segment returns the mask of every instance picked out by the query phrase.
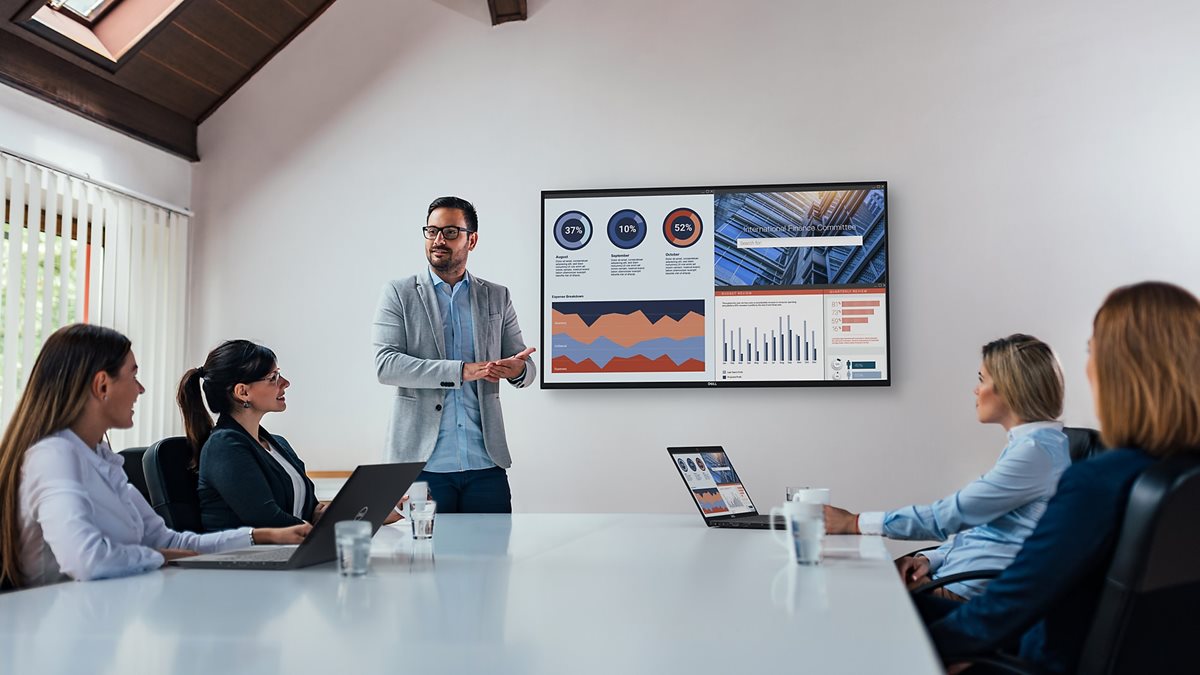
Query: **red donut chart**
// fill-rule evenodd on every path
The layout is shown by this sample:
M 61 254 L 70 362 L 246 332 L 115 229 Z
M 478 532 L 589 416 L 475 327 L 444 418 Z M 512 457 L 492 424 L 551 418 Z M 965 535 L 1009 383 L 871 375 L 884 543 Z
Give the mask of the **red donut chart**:
M 701 218 L 694 210 L 685 207 L 673 210 L 665 218 L 663 224 L 663 232 L 668 243 L 679 248 L 686 248 L 696 243 L 702 235 L 703 227 Z

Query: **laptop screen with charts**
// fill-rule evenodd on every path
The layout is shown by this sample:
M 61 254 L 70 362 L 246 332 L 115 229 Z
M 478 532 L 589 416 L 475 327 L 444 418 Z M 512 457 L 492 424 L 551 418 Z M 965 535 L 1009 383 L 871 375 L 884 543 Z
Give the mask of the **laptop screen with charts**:
M 424 462 L 369 465 L 362 465 L 356 468 L 302 543 L 294 546 L 259 546 L 221 553 L 203 555 L 173 560 L 170 564 L 182 567 L 217 569 L 295 569 L 329 562 L 336 558 L 334 524 L 346 520 L 365 520 L 371 523 L 373 536 L 424 467 Z
M 759 514 L 723 448 L 719 446 L 700 446 L 696 447 L 676 447 L 668 448 L 669 453 L 707 525 L 711 527 L 729 527 L 759 529 L 770 529 L 770 516 Z

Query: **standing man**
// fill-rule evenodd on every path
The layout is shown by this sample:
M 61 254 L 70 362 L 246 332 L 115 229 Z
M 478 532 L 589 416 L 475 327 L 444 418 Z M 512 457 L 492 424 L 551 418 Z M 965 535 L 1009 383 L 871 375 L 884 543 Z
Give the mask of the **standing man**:
M 411 277 L 386 283 L 377 308 L 373 329 L 377 375 L 382 384 L 396 386 L 386 451 L 388 460 L 398 462 L 428 462 L 417 480 L 426 481 L 440 512 L 511 513 L 511 493 L 506 470 L 511 465 L 499 398 L 499 381 L 503 378 L 519 389 L 531 385 L 536 377 L 536 365 L 527 357 L 536 350 L 525 346 L 508 289 L 466 273 L 467 258 L 478 242 L 478 218 L 472 203 L 457 197 L 440 197 L 430 204 L 423 232 L 429 268 Z

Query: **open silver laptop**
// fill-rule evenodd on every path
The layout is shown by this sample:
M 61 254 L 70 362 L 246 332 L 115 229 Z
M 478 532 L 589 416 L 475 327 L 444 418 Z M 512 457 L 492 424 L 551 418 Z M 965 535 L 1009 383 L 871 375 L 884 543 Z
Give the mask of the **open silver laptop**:
M 376 532 L 423 468 L 424 462 L 358 466 L 327 508 L 302 544 L 290 546 L 255 547 L 220 553 L 171 560 L 170 565 L 188 568 L 230 569 L 296 569 L 333 561 L 336 557 L 334 523 L 345 520 L 366 520 L 372 524 L 372 535 Z

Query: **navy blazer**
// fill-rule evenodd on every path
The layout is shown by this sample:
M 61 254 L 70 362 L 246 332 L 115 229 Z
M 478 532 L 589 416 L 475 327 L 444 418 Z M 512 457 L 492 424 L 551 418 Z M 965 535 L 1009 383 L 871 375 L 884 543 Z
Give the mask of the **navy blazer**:
M 292 515 L 294 493 L 291 480 L 287 473 L 241 425 L 230 416 L 221 415 L 213 431 L 203 446 L 200 457 L 198 490 L 202 525 L 208 531 L 245 527 L 284 527 L 300 524 L 302 520 Z M 265 428 L 260 427 L 261 434 L 270 440 L 285 459 L 294 467 L 304 480 L 306 493 L 302 519 L 310 521 L 317 503 L 314 485 L 306 475 L 304 464 L 284 438 L 270 434 Z
M 1039 523 L 1009 567 L 988 585 L 984 593 L 964 604 L 949 605 L 937 598 L 919 598 L 918 605 L 929 624 L 929 632 L 940 654 L 948 663 L 965 656 L 991 653 L 1020 639 L 1020 656 L 1044 673 L 1074 673 L 1114 551 L 1133 482 L 1156 459 L 1139 450 L 1118 449 L 1107 451 L 1067 468 Z

